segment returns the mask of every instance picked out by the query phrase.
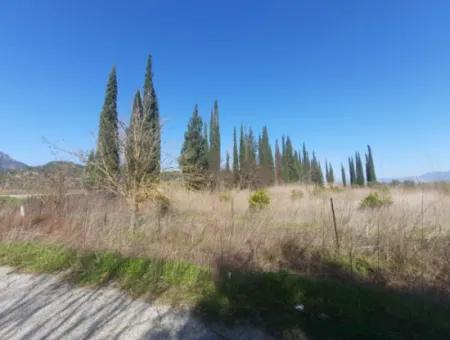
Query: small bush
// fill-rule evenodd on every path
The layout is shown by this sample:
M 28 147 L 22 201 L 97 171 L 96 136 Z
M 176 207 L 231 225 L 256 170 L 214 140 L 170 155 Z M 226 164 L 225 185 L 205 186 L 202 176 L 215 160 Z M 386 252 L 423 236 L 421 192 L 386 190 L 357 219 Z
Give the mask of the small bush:
M 230 193 L 225 191 L 223 192 L 219 192 L 218 194 L 218 198 L 220 202 L 228 202 L 232 200 L 232 197 Z
M 360 205 L 360 208 L 364 209 L 371 208 L 371 209 L 376 208 L 380 208 L 384 206 L 388 206 L 392 204 L 392 200 L 388 194 L 385 194 L 382 196 L 379 195 L 378 192 L 372 192 L 367 196 L 363 199 Z
M 299 199 L 303 198 L 304 194 L 301 190 L 298 190 L 294 189 L 292 190 L 291 191 L 291 199 L 295 201 L 295 200 L 299 200 Z
M 267 192 L 263 190 L 258 190 L 250 195 L 249 200 L 249 207 L 252 209 L 263 209 L 269 206 L 271 201 L 269 196 Z

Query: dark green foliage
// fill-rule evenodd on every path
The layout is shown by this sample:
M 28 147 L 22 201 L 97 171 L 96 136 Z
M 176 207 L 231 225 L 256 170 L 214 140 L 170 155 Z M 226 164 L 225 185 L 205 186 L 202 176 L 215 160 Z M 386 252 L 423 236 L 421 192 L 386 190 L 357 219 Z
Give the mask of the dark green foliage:
M 158 102 L 156 93 L 153 82 L 152 63 L 152 58 L 150 55 L 148 58 L 145 77 L 143 97 L 143 112 L 145 125 L 145 129 L 149 132 L 145 133 L 147 140 L 147 145 L 148 149 L 151 154 L 149 158 L 148 171 L 151 176 L 156 179 L 159 177 L 161 166 L 161 135 L 160 118 Z
M 254 188 L 260 185 L 260 180 L 257 175 L 257 161 L 256 157 L 257 153 L 257 147 L 253 133 L 251 129 L 244 133 L 244 129 L 241 125 L 240 148 L 240 184 L 242 188 L 248 188 L 246 187 Z
M 219 121 L 219 112 L 218 103 L 216 99 L 213 110 L 211 113 L 209 135 L 209 169 L 213 177 L 213 181 L 217 181 L 219 172 L 220 172 L 221 158 L 220 132 Z
M 286 181 L 289 183 L 296 182 L 299 180 L 297 162 L 296 158 L 294 155 L 293 146 L 290 138 L 288 137 L 287 136 L 285 144 L 284 165 L 286 168 L 285 173 L 286 171 Z
M 334 172 L 331 163 L 325 162 L 325 166 L 326 180 L 328 184 L 334 184 Z
M 206 122 L 204 122 L 204 124 L 203 135 L 206 142 L 206 151 L 209 157 L 210 150 L 209 145 L 209 139 L 208 130 L 208 126 Z M 209 159 L 208 160 L 209 162 Z
M 356 185 L 360 186 L 364 186 L 365 185 L 364 170 L 359 152 L 356 152 L 355 155 L 355 161 L 356 181 Z
M 102 170 L 98 172 L 99 181 L 104 183 L 107 179 L 105 179 L 109 176 L 113 177 L 118 176 L 120 167 L 119 150 L 118 120 L 117 107 L 117 80 L 115 67 L 114 66 L 109 76 L 103 108 L 101 112 L 97 145 L 97 160 Z
M 258 144 L 259 150 L 258 154 L 259 156 L 259 164 L 261 176 L 262 184 L 267 186 L 273 184 L 275 180 L 275 168 L 272 150 L 269 139 L 268 130 L 266 126 L 263 127 L 262 135 L 259 140 L 259 146 Z
M 347 186 L 346 174 L 345 169 L 343 164 L 341 164 L 341 174 L 342 182 L 343 186 Z
M 320 163 L 317 159 L 314 152 L 313 151 L 313 155 L 311 163 L 311 179 L 312 183 L 321 186 L 325 183 L 324 182 L 322 170 Z
M 278 140 L 276 140 L 275 147 L 275 179 L 277 184 L 281 184 L 282 182 L 282 158 L 279 146 Z
M 311 165 L 309 157 L 309 154 L 306 148 L 305 144 L 303 144 L 302 149 L 302 169 L 303 167 L 302 176 L 302 181 L 306 183 L 309 183 L 311 180 Z
M 348 161 L 349 165 L 349 171 L 350 181 L 350 185 L 352 186 L 356 185 L 356 173 L 355 168 L 354 161 L 352 157 L 349 157 Z
M 198 112 L 198 106 L 196 105 L 194 109 L 193 114 L 189 122 L 185 133 L 184 140 L 179 161 L 185 180 L 186 185 L 188 188 L 197 190 L 205 187 L 206 183 L 206 174 L 208 166 L 207 142 L 202 132 L 203 126 L 203 122 Z
M 368 147 L 368 152 L 365 156 L 366 160 L 366 177 L 368 185 L 375 184 L 377 181 L 376 175 L 375 168 L 372 151 L 370 146 L 368 144 L 367 149 Z

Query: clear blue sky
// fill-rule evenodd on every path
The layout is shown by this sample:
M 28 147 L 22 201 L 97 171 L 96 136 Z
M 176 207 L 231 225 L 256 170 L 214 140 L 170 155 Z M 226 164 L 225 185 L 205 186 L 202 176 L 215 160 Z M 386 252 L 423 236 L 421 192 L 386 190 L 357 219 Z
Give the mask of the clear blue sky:
M 384 177 L 420 174 L 432 170 L 450 170 L 450 1 L 383 0 L 373 1 L 349 0 L 222 1 L 200 0 L 196 1 L 162 0 L 155 1 L 57 0 L 2 0 L 0 7 L 0 150 L 34 166 L 54 159 L 46 143 L 41 142 L 43 137 L 64 148 L 86 150 L 93 146 L 108 73 L 113 64 L 117 66 L 119 85 L 119 115 L 122 120 L 128 121 L 133 93 L 142 86 L 147 53 L 153 54 L 156 87 L 164 123 L 163 151 L 170 159 L 177 157 L 182 141 L 185 126 L 195 103 L 199 104 L 202 116 L 208 116 L 214 99 L 219 99 L 224 150 L 230 149 L 233 125 L 246 124 L 257 130 L 267 123 L 272 141 L 284 134 L 290 135 L 297 147 L 303 141 L 323 159 L 328 158 L 336 168 L 355 150 L 364 151 L 366 143 L 373 146 L 379 176 Z

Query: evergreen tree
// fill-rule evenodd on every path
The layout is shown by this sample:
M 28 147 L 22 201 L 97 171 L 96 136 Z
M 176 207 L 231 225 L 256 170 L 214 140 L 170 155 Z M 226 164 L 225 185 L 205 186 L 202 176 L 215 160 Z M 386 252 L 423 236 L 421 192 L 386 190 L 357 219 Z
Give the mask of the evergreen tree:
M 137 91 L 134 98 L 131 116 L 130 120 L 130 124 L 127 130 L 127 136 L 125 154 L 126 164 L 129 178 L 136 178 L 138 169 L 145 169 L 147 168 L 146 164 L 141 164 L 149 161 L 143 151 L 146 151 L 146 142 L 145 137 L 146 131 L 144 131 L 143 110 L 142 100 L 141 98 L 140 91 Z
M 308 152 L 306 148 L 305 144 L 303 144 L 302 151 L 303 156 L 302 158 L 303 172 L 303 176 L 304 176 L 303 180 L 305 183 L 309 183 L 311 180 L 311 163 L 310 161 Z
M 348 164 L 349 162 L 349 168 L 350 182 L 351 186 L 354 186 L 356 183 L 356 173 L 354 161 L 352 157 L 349 157 Z
M 276 140 L 275 147 L 275 178 L 276 182 L 278 185 L 282 183 L 282 157 L 279 146 L 278 140 Z
M 367 149 L 368 147 L 368 152 L 366 155 L 366 175 L 368 185 L 376 183 L 377 181 L 375 170 L 375 167 L 372 152 L 371 148 L 368 144 Z
M 208 155 L 206 151 L 206 144 L 207 142 L 202 132 L 203 126 L 203 122 L 198 112 L 198 106 L 196 105 L 194 109 L 193 114 L 188 124 L 185 134 L 179 162 L 184 176 L 187 187 L 191 189 L 202 189 L 206 184 L 205 174 L 208 168 Z
M 344 166 L 345 165 L 341 164 L 341 173 L 342 183 L 344 187 L 347 185 L 346 175 Z
M 328 168 L 329 175 L 328 176 L 328 181 L 327 179 L 328 184 L 334 184 L 335 179 L 334 178 L 334 171 L 332 166 L 331 163 L 329 163 Z
M 152 58 L 150 54 L 147 61 L 143 95 L 143 110 L 145 126 L 148 132 L 146 133 L 149 152 L 151 152 L 151 157 L 149 157 L 149 162 L 148 169 L 149 173 L 154 179 L 158 179 L 160 172 L 161 164 L 161 142 L 160 119 L 158 102 L 153 82 L 152 63 Z
M 259 148 L 259 161 L 262 172 L 262 179 L 264 185 L 272 185 L 275 180 L 275 168 L 272 150 L 269 139 L 268 130 L 266 126 L 264 126 L 262 132 L 262 136 L 260 137 Z
M 209 167 L 213 177 L 217 179 L 217 177 L 220 171 L 221 159 L 220 155 L 221 151 L 220 140 L 219 114 L 219 113 L 218 103 L 216 99 L 213 110 L 211 113 L 209 143 L 210 147 L 209 154 Z
M 256 145 L 252 129 L 248 129 L 248 133 L 244 134 L 244 153 L 243 162 L 241 168 L 241 177 L 243 180 L 243 187 L 249 187 L 253 188 L 258 186 L 257 170 L 256 153 Z
M 356 184 L 360 186 L 364 186 L 365 185 L 364 170 L 361 159 L 360 155 L 357 151 L 355 154 L 355 159 L 356 179 Z
M 115 67 L 114 66 L 109 76 L 103 108 L 100 117 L 99 129 L 97 145 L 97 159 L 102 170 L 103 171 L 99 171 L 99 180 L 103 182 L 108 179 L 105 178 L 112 176 L 113 177 L 118 176 L 120 167 L 119 150 L 118 118 L 117 109 L 117 80 Z
M 239 158 L 237 142 L 236 129 L 234 126 L 233 133 L 233 177 L 234 183 L 236 186 L 239 182 Z
M 204 121 L 203 132 L 203 137 L 206 142 L 206 151 L 209 156 L 210 153 L 209 143 L 208 126 L 206 122 L 205 122 Z
M 286 173 L 287 182 L 292 183 L 292 182 L 296 182 L 298 179 L 298 175 L 296 167 L 296 163 L 295 161 L 293 147 L 290 137 L 286 137 L 285 152 L 285 163 L 286 169 L 287 175 Z
M 323 177 L 321 166 L 315 155 L 314 151 L 311 163 L 311 182 L 317 185 L 322 186 L 324 182 Z

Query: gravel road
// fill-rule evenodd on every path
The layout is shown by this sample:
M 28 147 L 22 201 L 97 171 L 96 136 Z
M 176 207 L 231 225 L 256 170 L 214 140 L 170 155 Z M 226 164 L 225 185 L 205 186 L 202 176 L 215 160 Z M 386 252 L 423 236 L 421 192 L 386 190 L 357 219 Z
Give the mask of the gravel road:
M 175 311 L 170 308 L 132 299 L 114 287 L 92 288 L 82 288 L 61 282 L 57 275 L 38 275 L 18 273 L 7 267 L 0 267 L 0 339 L 18 340 L 51 339 L 163 339 L 271 339 L 268 335 L 252 327 L 238 327 L 228 328 L 222 325 L 208 325 L 195 318 L 188 312 Z

